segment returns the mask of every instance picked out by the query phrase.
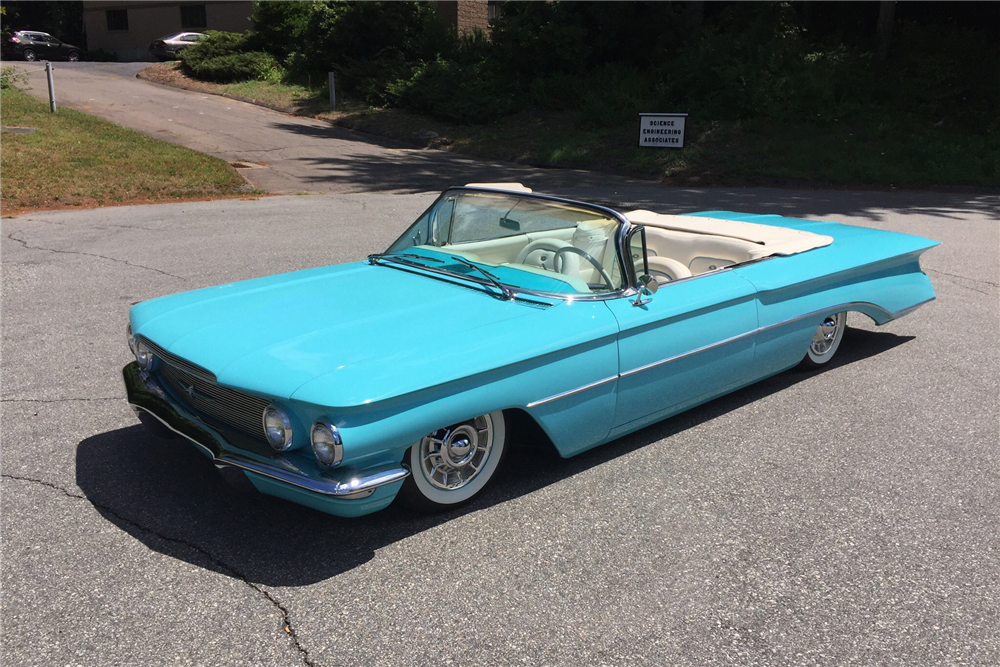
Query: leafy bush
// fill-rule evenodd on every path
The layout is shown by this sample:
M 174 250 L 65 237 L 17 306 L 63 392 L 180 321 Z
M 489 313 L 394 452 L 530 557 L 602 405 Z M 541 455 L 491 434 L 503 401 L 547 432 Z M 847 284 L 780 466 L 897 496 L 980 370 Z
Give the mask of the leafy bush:
M 657 109 L 663 96 L 663 89 L 656 73 L 613 63 L 594 70 L 581 84 L 582 93 L 578 105 L 577 123 L 583 127 L 595 128 L 619 126 L 630 122 L 637 123 L 639 113 Z
M 445 120 L 461 124 L 485 123 L 516 111 L 520 107 L 511 91 L 495 78 L 483 62 L 461 62 L 439 58 L 415 69 L 412 77 L 407 80 L 399 80 L 388 85 L 387 92 L 402 106 Z
M 312 11 L 311 3 L 281 0 L 259 0 L 254 3 L 251 19 L 252 32 L 248 42 L 249 50 L 267 51 L 280 60 L 285 61 L 293 48 L 299 44 L 306 30 Z
M 223 83 L 250 80 L 260 80 L 279 79 L 282 72 L 278 63 L 272 55 L 266 52 L 245 50 L 249 39 L 247 34 L 209 31 L 206 38 L 180 52 L 179 57 L 186 72 L 199 79 Z
M 190 71 L 199 79 L 223 83 L 252 80 L 281 80 L 281 71 L 276 60 L 267 52 L 244 52 L 235 54 L 210 58 L 200 62 L 195 66 L 189 66 Z
M 11 66 L 0 67 L 0 89 L 11 89 L 15 88 L 19 85 L 26 85 L 28 81 L 26 73 L 22 72 L 19 68 Z

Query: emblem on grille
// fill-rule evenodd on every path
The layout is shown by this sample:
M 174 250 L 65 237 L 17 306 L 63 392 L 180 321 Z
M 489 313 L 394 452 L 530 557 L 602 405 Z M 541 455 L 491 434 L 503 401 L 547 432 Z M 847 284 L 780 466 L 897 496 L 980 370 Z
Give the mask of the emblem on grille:
M 182 382 L 178 382 L 191 401 L 196 398 L 203 401 L 215 401 L 210 397 L 201 393 L 196 390 L 193 384 L 187 384 Z

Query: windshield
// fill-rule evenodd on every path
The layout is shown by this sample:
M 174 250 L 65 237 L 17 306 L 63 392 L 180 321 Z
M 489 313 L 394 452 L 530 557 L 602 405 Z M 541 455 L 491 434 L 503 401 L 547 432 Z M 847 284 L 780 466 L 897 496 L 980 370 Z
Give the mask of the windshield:
M 572 204 L 509 193 L 466 190 L 446 191 L 388 250 L 383 257 L 396 257 L 461 276 L 482 279 L 484 270 L 505 287 L 555 294 L 598 294 L 616 291 L 624 287 L 623 273 L 617 256 L 615 240 L 620 221 L 610 215 Z

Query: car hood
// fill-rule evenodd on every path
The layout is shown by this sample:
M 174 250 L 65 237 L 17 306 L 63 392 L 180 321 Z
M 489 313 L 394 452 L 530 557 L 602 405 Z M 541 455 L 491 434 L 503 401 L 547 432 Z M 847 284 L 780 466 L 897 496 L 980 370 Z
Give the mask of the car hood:
M 606 310 L 602 303 L 553 301 L 552 305 L 499 299 L 493 290 L 472 284 L 435 279 L 416 272 L 361 262 L 294 272 L 167 296 L 137 304 L 130 313 L 134 332 L 174 354 L 210 370 L 222 384 L 277 398 L 295 399 L 326 406 L 363 405 L 465 377 L 615 332 L 595 325 L 594 308 Z

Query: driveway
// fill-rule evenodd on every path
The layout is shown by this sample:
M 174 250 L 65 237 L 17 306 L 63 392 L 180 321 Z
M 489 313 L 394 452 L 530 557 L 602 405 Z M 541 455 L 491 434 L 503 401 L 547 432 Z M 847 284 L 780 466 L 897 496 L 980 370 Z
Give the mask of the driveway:
M 629 202 L 659 210 L 725 209 L 775 212 L 921 234 L 944 242 L 922 259 L 939 299 L 880 329 L 855 316 L 832 365 L 821 374 L 786 373 L 569 460 L 527 443 L 513 450 L 492 491 L 464 509 L 426 518 L 395 508 L 353 521 L 336 518 L 232 486 L 192 447 L 148 436 L 124 404 L 119 369 L 130 359 L 123 334 L 129 305 L 159 295 L 283 271 L 356 259 L 385 248 L 428 203 L 432 195 L 351 194 L 144 206 L 31 214 L 2 221 L 2 553 L 0 625 L 4 663 L 14 665 L 645 665 L 994 665 L 1000 663 L 1000 442 L 1000 353 L 996 344 L 1000 244 L 996 198 L 936 194 L 741 190 L 631 190 L 605 187 L 575 192 L 593 198 L 635 197 Z M 385 296 L 373 285 L 373 308 Z
M 429 149 L 415 149 L 375 136 L 217 96 L 166 87 L 134 78 L 149 63 L 54 63 L 54 77 L 57 103 L 91 113 L 131 128 L 232 162 L 267 163 L 265 168 L 240 170 L 257 186 L 272 193 L 427 192 L 472 182 L 525 181 L 544 182 L 549 192 L 574 187 L 643 186 L 645 182 L 574 170 L 548 170 L 503 163 L 492 163 Z M 47 84 L 42 63 L 16 63 L 29 73 L 30 93 L 47 100 Z

